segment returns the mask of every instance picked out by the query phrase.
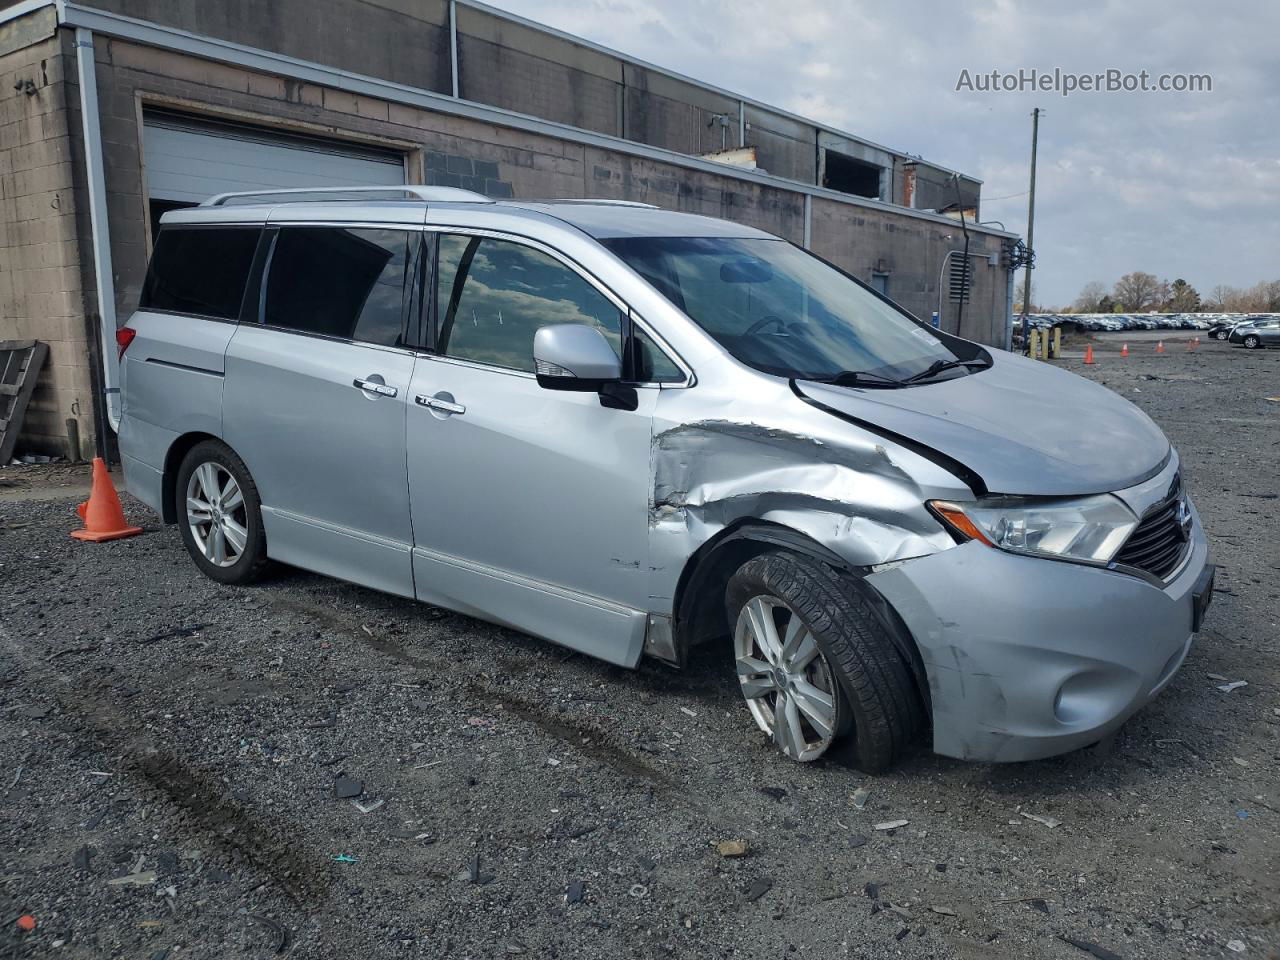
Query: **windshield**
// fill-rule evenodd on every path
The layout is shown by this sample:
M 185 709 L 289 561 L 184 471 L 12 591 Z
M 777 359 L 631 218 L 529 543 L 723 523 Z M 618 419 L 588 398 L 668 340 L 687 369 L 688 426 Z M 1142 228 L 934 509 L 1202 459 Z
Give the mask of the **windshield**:
M 856 372 L 896 381 L 923 374 L 932 367 L 957 361 L 956 355 L 935 336 L 826 263 L 781 240 L 720 238 L 644 238 L 605 239 L 602 243 L 636 271 L 741 362 L 768 373 L 796 379 L 830 379 Z

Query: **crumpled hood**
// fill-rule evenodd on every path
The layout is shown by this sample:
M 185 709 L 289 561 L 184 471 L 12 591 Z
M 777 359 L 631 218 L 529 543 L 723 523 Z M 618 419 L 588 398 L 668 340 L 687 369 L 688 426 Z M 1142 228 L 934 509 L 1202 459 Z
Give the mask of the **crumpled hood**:
M 860 389 L 799 380 L 796 385 L 801 394 L 852 419 L 911 440 L 957 461 L 981 477 L 990 493 L 1026 495 L 1074 495 L 1116 491 L 1138 483 L 1159 471 L 1171 448 L 1160 428 L 1141 410 L 1111 390 L 1054 366 L 992 349 L 993 367 L 971 375 L 905 389 Z

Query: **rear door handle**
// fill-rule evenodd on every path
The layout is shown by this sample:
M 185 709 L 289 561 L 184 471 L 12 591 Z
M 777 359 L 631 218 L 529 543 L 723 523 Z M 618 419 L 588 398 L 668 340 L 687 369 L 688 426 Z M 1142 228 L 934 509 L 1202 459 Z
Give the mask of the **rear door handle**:
M 465 414 L 466 409 L 465 405 L 456 402 L 449 398 L 438 396 L 416 395 L 415 402 L 419 405 L 427 407 L 440 412 L 452 415 L 460 415 Z
M 397 388 L 371 379 L 365 379 L 357 378 L 353 380 L 353 386 L 367 392 L 379 395 L 380 396 L 393 397 L 397 396 L 398 392 Z

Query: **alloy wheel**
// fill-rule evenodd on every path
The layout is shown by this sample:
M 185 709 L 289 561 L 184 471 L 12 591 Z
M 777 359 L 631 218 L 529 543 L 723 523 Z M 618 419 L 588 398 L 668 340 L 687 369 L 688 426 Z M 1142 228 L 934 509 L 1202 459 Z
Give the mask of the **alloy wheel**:
M 1243 345 L 1247 348 L 1253 349 L 1258 347 L 1260 343 L 1259 337 L 1251 335 L 1244 338 Z
M 738 679 L 750 711 L 757 724 L 789 758 L 807 763 L 822 756 L 839 733 L 841 708 L 832 669 L 809 628 L 797 614 L 777 598 L 756 595 L 741 610 L 735 630 L 735 653 Z
M 190 531 L 196 546 L 209 562 L 219 567 L 230 567 L 240 559 L 248 542 L 248 523 L 246 506 L 241 488 L 232 474 L 220 463 L 208 461 L 201 464 L 191 473 L 186 492 L 186 513 Z

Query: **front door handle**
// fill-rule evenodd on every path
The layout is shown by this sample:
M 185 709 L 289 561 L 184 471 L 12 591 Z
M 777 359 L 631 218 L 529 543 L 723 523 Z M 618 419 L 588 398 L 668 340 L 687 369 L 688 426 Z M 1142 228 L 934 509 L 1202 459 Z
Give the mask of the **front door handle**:
M 371 377 L 366 379 L 358 378 L 353 379 L 353 386 L 360 389 L 365 392 L 387 397 L 393 397 L 397 396 L 398 392 L 397 388 L 381 382 L 381 377 L 375 378 Z
M 465 405 L 455 402 L 452 395 L 443 392 L 434 396 L 418 395 L 414 398 L 417 404 L 448 415 L 461 415 L 465 413 L 466 409 Z

